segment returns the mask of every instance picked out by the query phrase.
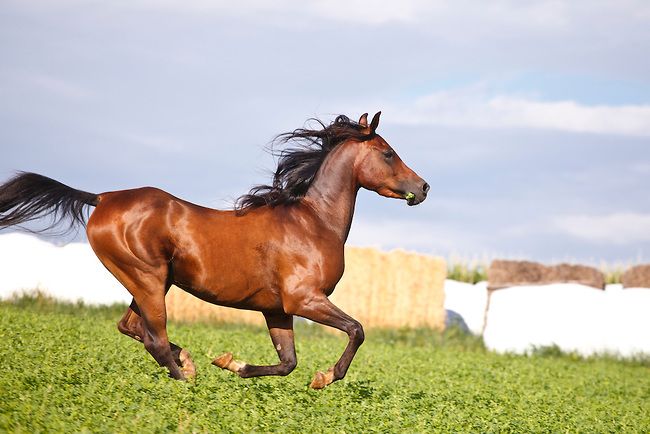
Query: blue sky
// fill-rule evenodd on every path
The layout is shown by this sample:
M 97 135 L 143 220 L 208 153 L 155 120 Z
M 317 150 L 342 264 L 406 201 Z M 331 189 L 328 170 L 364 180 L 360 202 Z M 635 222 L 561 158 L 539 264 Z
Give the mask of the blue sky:
M 360 195 L 349 243 L 465 257 L 518 257 L 545 261 L 636 262 L 650 257 L 650 3 L 643 1 L 541 2 L 331 1 L 311 2 L 129 1 L 4 1 L 0 10 L 0 176 L 5 180 L 16 170 L 36 171 L 92 193 L 152 184 L 206 206 L 225 207 L 254 184 L 265 182 L 275 162 L 263 149 L 276 134 L 302 126 L 313 115 L 327 121 L 340 112 L 356 118 L 363 112 L 383 111 L 380 132 L 410 166 L 433 186 L 428 201 L 413 209 L 368 192 Z

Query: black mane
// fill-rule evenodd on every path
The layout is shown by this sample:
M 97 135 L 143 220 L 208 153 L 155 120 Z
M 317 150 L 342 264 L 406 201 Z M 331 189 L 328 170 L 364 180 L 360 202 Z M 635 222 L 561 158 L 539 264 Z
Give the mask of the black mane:
M 315 130 L 303 128 L 276 136 L 272 144 L 272 152 L 279 160 L 273 179 L 272 185 L 259 185 L 252 188 L 248 193 L 238 198 L 235 204 L 235 210 L 241 213 L 262 206 L 269 206 L 274 207 L 278 205 L 295 203 L 306 194 L 318 170 L 329 153 L 338 145 L 347 140 L 355 140 L 360 141 L 367 140 L 371 135 L 365 127 L 343 115 L 339 115 L 328 127 L 321 121 L 317 119 L 311 119 L 323 128 Z M 274 145 L 286 145 L 292 144 L 284 149 L 276 151 Z

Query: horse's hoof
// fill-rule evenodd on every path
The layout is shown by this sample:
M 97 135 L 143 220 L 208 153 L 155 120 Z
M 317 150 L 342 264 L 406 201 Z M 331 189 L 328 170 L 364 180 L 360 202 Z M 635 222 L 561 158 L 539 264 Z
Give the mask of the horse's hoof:
M 232 372 L 236 373 L 246 364 L 239 361 L 233 360 L 233 356 L 231 352 L 228 352 L 216 358 L 212 362 L 212 364 L 221 368 L 226 369 Z
M 190 354 L 186 349 L 182 349 L 179 354 L 179 358 L 181 363 L 181 369 L 186 379 L 193 379 L 196 375 L 196 369 Z
M 331 367 L 327 372 L 324 373 L 320 371 L 316 372 L 314 378 L 310 384 L 311 389 L 322 389 L 334 381 L 334 372 Z

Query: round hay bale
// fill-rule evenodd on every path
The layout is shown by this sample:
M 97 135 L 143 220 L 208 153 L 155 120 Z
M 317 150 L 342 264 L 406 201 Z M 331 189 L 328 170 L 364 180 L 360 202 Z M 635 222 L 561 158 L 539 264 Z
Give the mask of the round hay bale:
M 595 268 L 582 265 L 562 264 L 551 266 L 545 266 L 539 263 L 527 261 L 494 260 L 488 270 L 488 289 L 493 290 L 507 287 L 537 285 L 544 285 L 556 283 L 576 283 L 604 290 L 605 282 L 605 277 L 603 273 Z
M 528 261 L 500 260 L 493 260 L 487 272 L 488 278 L 488 288 L 492 290 L 506 287 L 530 284 L 542 284 L 546 268 L 541 264 Z
M 563 263 L 555 266 L 547 267 L 547 274 L 545 278 L 549 283 L 576 283 L 600 289 L 604 289 L 605 285 L 605 277 L 603 273 L 595 268 L 587 266 L 567 264 Z
M 650 264 L 642 264 L 629 268 L 621 277 L 621 282 L 623 285 L 623 287 L 630 288 L 634 287 L 637 288 L 650 288 Z

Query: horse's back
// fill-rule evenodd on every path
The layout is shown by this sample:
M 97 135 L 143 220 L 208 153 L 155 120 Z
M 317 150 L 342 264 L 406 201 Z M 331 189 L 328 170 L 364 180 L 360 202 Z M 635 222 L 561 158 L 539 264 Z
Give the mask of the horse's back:
M 87 233 L 90 244 L 101 259 L 104 252 L 112 254 L 125 250 L 144 261 L 167 260 L 173 255 L 174 247 L 173 231 L 178 225 L 180 220 L 205 214 L 210 210 L 180 199 L 160 189 L 151 187 L 143 187 L 135 189 L 108 192 L 100 194 L 98 204 L 87 223 Z

